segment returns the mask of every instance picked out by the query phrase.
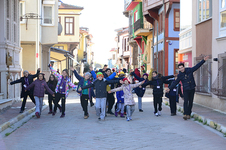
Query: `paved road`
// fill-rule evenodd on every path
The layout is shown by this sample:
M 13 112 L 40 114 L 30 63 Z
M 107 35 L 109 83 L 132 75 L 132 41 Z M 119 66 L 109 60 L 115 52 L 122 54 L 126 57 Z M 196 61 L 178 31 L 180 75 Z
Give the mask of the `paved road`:
M 128 122 L 122 118 L 112 116 L 108 116 L 105 121 L 98 121 L 94 108 L 89 108 L 90 117 L 87 119 L 83 119 L 83 114 L 78 97 L 75 93 L 71 93 L 67 99 L 66 112 L 66 117 L 61 119 L 59 113 L 54 117 L 47 114 L 48 109 L 46 109 L 40 119 L 33 118 L 28 122 L 7 137 L 0 137 L 0 149 L 2 150 L 6 149 L 13 150 L 25 150 L 66 149 L 79 149 L 83 150 L 88 149 L 96 150 L 105 149 L 148 149 L 146 150 L 155 149 L 161 150 L 176 149 L 206 149 L 210 150 L 215 149 L 221 150 L 225 149 L 226 143 L 226 139 L 207 129 L 191 120 L 185 121 L 182 119 L 182 115 L 172 116 L 171 118 L 168 107 L 163 106 L 162 116 L 156 118 L 153 114 L 153 106 L 151 97 L 144 98 L 143 105 L 144 112 L 142 113 L 137 111 L 137 105 L 132 121 Z

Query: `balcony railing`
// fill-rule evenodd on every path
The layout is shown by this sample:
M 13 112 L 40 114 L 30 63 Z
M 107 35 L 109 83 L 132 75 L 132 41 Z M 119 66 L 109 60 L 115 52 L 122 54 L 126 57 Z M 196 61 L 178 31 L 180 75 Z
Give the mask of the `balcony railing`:
M 143 23 L 141 19 L 138 19 L 134 24 L 134 32 L 135 32 L 139 29 L 143 28 Z

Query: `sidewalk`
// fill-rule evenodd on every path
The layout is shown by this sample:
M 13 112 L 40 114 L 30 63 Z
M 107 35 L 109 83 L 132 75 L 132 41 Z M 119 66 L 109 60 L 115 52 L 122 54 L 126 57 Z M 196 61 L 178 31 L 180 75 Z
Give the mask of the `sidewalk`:
M 225 113 L 215 110 L 206 107 L 198 104 L 197 103 L 193 103 L 193 105 L 191 117 L 194 118 L 195 121 L 199 121 L 199 122 L 204 124 L 205 125 L 211 126 L 213 128 L 221 132 L 226 134 L 226 113 Z M 184 103 L 183 99 L 180 98 L 179 103 L 177 103 L 177 110 L 182 113 L 183 113 L 183 103 Z M 167 98 L 163 98 L 163 103 L 164 101 L 165 105 L 169 105 L 169 99 Z

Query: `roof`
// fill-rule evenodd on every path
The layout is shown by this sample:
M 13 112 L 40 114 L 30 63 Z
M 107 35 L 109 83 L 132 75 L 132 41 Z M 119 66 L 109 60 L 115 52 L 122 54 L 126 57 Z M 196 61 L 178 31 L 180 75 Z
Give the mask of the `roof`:
M 114 48 L 113 48 L 109 51 L 112 52 L 114 52 L 118 49 Z
M 62 3 L 61 4 L 59 8 L 60 9 L 77 9 L 82 10 L 85 8 L 78 6 L 72 5 L 64 3 L 60 0 L 58 1 Z

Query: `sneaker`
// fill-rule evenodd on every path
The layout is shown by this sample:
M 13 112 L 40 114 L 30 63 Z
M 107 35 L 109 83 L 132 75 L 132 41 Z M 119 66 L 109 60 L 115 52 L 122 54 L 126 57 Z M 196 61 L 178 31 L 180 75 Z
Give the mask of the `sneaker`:
M 88 119 L 88 117 L 90 116 L 86 115 L 85 114 L 84 119 Z
M 124 114 L 125 115 L 127 115 L 125 111 Z
M 38 112 L 35 113 L 35 114 L 37 118 L 40 118 L 40 116 Z
M 48 114 L 52 114 L 53 113 L 51 109 L 48 113 Z
M 141 109 L 139 109 L 139 112 L 143 112 L 143 110 Z
M 127 121 L 130 121 L 129 117 L 127 117 Z
M 19 114 L 20 113 L 23 113 L 24 111 L 25 110 L 20 110 Z
M 187 120 L 187 116 L 185 114 L 183 117 L 184 120 Z
M 115 117 L 119 116 L 118 115 L 117 111 L 116 113 L 115 111 Z
M 190 119 L 190 115 L 187 115 L 187 119 Z
M 114 113 L 112 112 L 106 112 L 109 114 L 114 115 Z
M 175 116 L 177 114 L 175 113 L 171 113 L 171 116 Z
M 90 107 L 94 106 L 94 103 L 92 101 L 90 104 Z
M 154 113 L 154 115 L 158 117 L 158 113 Z
M 132 120 L 132 117 L 128 118 L 131 120 Z
M 62 112 L 62 107 L 59 107 L 60 112 Z
M 66 117 L 65 116 L 65 114 L 63 114 L 59 117 L 62 118 Z
M 120 114 L 120 117 L 124 118 L 125 117 L 124 114 Z
M 158 111 L 158 115 L 161 116 L 161 111 Z
M 98 120 L 100 121 L 101 119 L 99 116 Z
M 52 112 L 52 116 L 55 116 L 56 112 Z

